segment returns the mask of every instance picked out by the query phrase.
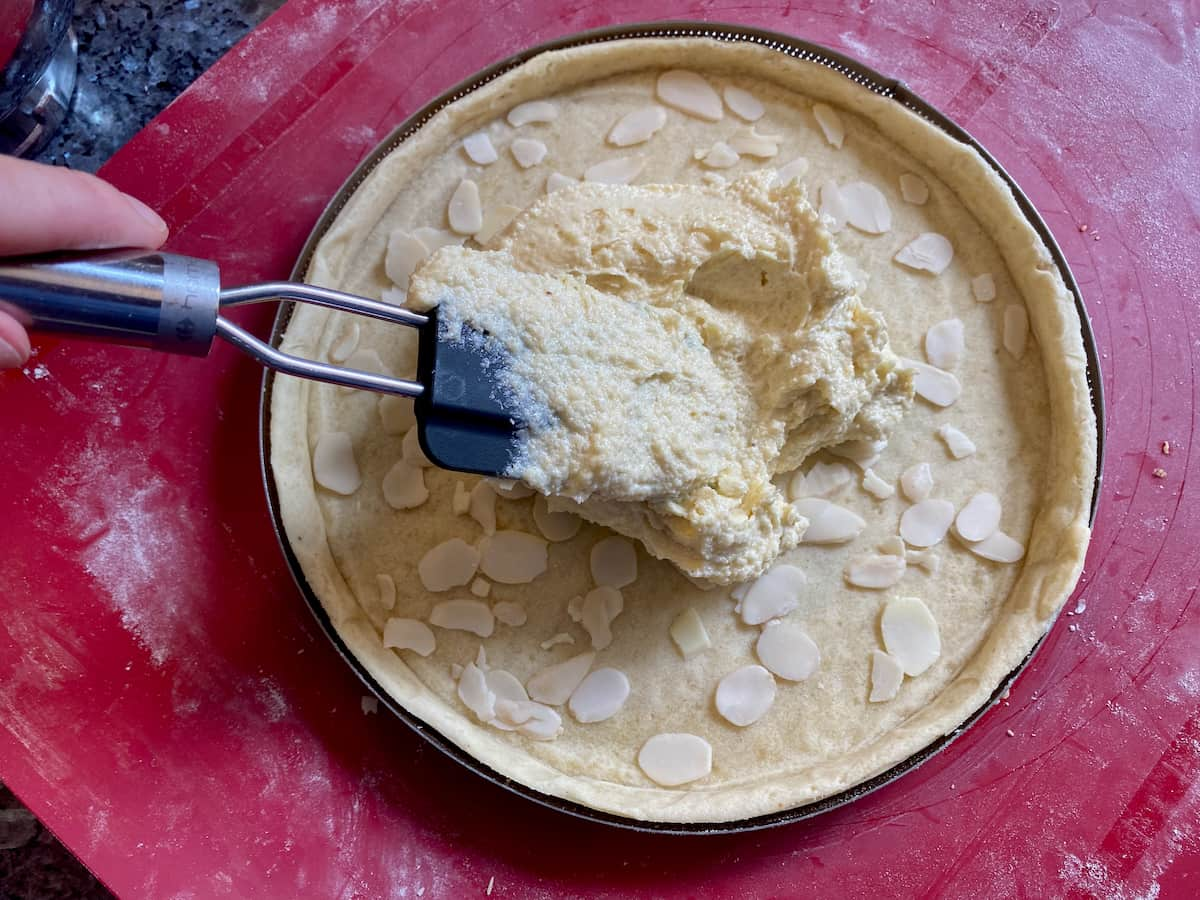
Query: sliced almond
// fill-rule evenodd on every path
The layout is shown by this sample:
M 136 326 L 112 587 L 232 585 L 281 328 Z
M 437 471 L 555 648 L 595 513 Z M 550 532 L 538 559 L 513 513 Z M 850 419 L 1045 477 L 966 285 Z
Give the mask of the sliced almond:
M 640 173 L 644 166 L 644 160 L 634 157 L 620 157 L 602 161 L 586 169 L 583 176 L 584 181 L 611 184 L 627 184 L 633 181 Z
M 555 740 L 562 732 L 561 717 L 556 711 L 545 705 L 531 700 L 512 700 L 505 698 L 497 698 L 495 702 L 496 717 L 490 723 L 505 730 L 516 730 L 520 733 L 537 740 Z
M 481 557 L 479 568 L 484 575 L 501 584 L 527 584 L 544 573 L 548 565 L 547 544 L 543 539 L 520 531 L 504 530 L 482 539 L 480 546 Z
M 457 480 L 455 484 L 451 507 L 452 511 L 455 515 L 467 515 L 470 505 L 470 493 L 467 489 L 465 483 L 461 480 Z
M 779 678 L 791 681 L 804 681 L 816 672 L 820 663 L 820 654 L 817 646 L 803 629 L 793 623 L 771 622 L 766 624 L 755 646 L 756 653 L 763 666 Z
M 479 165 L 488 165 L 497 161 L 498 155 L 492 142 L 487 134 L 483 132 L 476 132 L 464 138 L 463 143 L 464 152 L 471 161 Z
M 797 511 L 809 521 L 809 527 L 805 530 L 802 540 L 803 544 L 835 544 L 844 543 L 857 537 L 865 527 L 865 521 L 849 509 L 819 498 L 803 498 L 793 504 Z
M 469 179 L 462 179 L 453 193 L 449 202 L 447 214 L 450 227 L 455 233 L 470 236 L 481 230 L 483 223 L 483 209 L 477 184 Z
M 343 361 L 342 365 L 344 369 L 363 371 L 377 374 L 390 375 L 390 371 L 383 363 L 378 353 L 372 349 L 359 347 L 355 350 Z M 336 389 L 339 395 L 346 395 L 353 394 L 357 388 L 339 385 Z
M 493 691 L 488 687 L 485 673 L 473 663 L 468 663 L 463 669 L 458 681 L 457 692 L 460 699 L 476 716 L 481 721 L 486 722 L 494 718 L 496 697 Z
M 986 492 L 981 492 L 972 496 L 958 513 L 955 520 L 955 530 L 959 537 L 966 541 L 974 542 L 983 540 L 999 529 L 1002 512 L 1000 500 L 996 495 Z
M 778 135 L 768 135 L 760 134 L 755 127 L 738 129 L 727 143 L 735 152 L 741 155 L 765 159 L 774 158 L 778 153 L 782 137 Z
M 618 147 L 632 146 L 647 141 L 664 126 L 667 120 L 667 112 L 662 106 L 650 105 L 630 111 L 617 121 L 607 136 L 608 143 Z
M 313 477 L 317 484 L 335 493 L 348 496 L 357 491 L 361 484 L 361 475 L 354 454 L 352 443 L 348 433 L 339 431 L 322 433 L 318 438 L 313 450 L 312 461 Z
M 953 248 L 950 242 L 939 233 L 921 233 L 893 256 L 896 262 L 909 268 L 939 274 L 947 268 L 953 258 Z
M 900 519 L 899 533 L 907 544 L 921 548 L 927 548 L 940 542 L 945 536 L 955 517 L 954 504 L 942 499 L 928 498 L 917 503 L 905 510 Z
M 694 608 L 690 607 L 675 618 L 669 629 L 669 633 L 685 659 L 712 646 L 711 642 L 702 620 Z
M 939 630 L 936 621 L 927 607 L 920 599 L 911 597 L 898 597 L 888 602 L 883 611 L 881 622 L 881 628 L 884 644 L 888 654 L 896 660 L 906 675 L 917 676 L 927 670 L 939 657 L 941 649 Z
M 485 480 L 480 480 L 471 490 L 468 501 L 468 513 L 481 527 L 485 535 L 493 535 L 496 531 L 496 494 L 491 485 Z
M 902 539 L 897 535 L 891 535 L 886 538 L 879 544 L 878 548 L 881 553 L 891 555 L 907 558 L 908 554 L 908 550 Z
M 390 574 L 383 573 L 379 573 L 376 577 L 379 604 L 385 609 L 389 610 L 394 608 L 397 598 L 395 581 Z
M 740 158 L 738 152 L 725 142 L 718 141 L 707 150 L 697 150 L 694 155 L 704 165 L 710 168 L 719 169 L 729 168 L 736 164 Z
M 420 445 L 418 429 L 414 427 L 405 434 L 402 443 L 402 456 L 404 461 L 411 466 L 419 468 L 425 468 L 433 465 L 425 455 Z
M 937 575 L 940 569 L 940 557 L 932 550 L 913 550 L 909 549 L 906 554 L 906 560 L 909 565 L 914 565 L 923 569 L 931 575 Z
M 514 127 L 521 127 L 527 124 L 551 122 L 557 119 L 559 112 L 557 106 L 547 101 L 529 101 L 512 108 L 507 115 L 507 121 Z
M 929 328 L 925 335 L 924 344 L 926 356 L 930 364 L 942 370 L 956 369 L 962 360 L 965 351 L 964 328 L 961 320 L 954 318 L 939 322 Z
M 590 570 L 594 581 L 597 585 L 621 588 L 633 583 L 637 576 L 637 558 L 635 546 L 628 540 L 622 537 L 612 536 L 601 540 L 593 546 L 590 555 Z
M 467 631 L 485 639 L 493 633 L 495 626 L 495 617 L 488 605 L 481 600 L 461 598 L 443 601 L 435 605 L 430 612 L 429 620 L 431 624 L 445 629 Z
M 422 469 L 410 465 L 401 459 L 393 465 L 382 481 L 382 491 L 385 501 L 393 508 L 399 510 L 416 508 L 426 502 L 429 496 L 429 492 L 424 482 L 424 474 Z
M 872 496 L 880 500 L 886 500 L 895 494 L 895 488 L 871 469 L 867 468 L 863 471 L 862 484 L 863 489 Z
M 878 460 L 888 443 L 885 438 L 877 441 L 859 440 L 850 440 L 831 447 L 827 447 L 826 451 L 833 455 L 850 460 L 863 469 L 873 466 Z
M 832 497 L 848 484 L 853 478 L 850 468 L 839 462 L 828 463 L 818 461 L 805 473 L 798 470 L 792 477 L 788 485 L 789 498 L 795 500 L 805 497 Z
M 846 213 L 846 220 L 852 227 L 869 234 L 883 234 L 892 228 L 892 215 L 887 201 L 882 192 L 872 185 L 859 181 L 842 185 L 839 190 Z
M 584 596 L 580 610 L 579 620 L 591 639 L 593 648 L 597 650 L 604 649 L 612 643 L 611 623 L 623 609 L 623 598 L 619 590 L 612 587 L 602 586 L 594 589 Z
M 922 462 L 911 466 L 902 473 L 900 483 L 906 497 L 914 503 L 926 499 L 932 491 L 934 483 L 931 467 L 928 463 Z
M 508 204 L 494 204 L 487 209 L 483 217 L 483 222 L 481 228 L 474 236 L 474 240 L 481 245 L 488 244 L 496 234 L 500 232 L 521 212 L 521 208 Z
M 508 479 L 486 478 L 487 482 L 498 496 L 510 500 L 520 500 L 533 495 L 533 490 L 521 482 Z
M 894 555 L 868 554 L 849 559 L 845 571 L 845 577 L 848 583 L 854 586 L 870 589 L 885 589 L 899 582 L 906 569 L 905 559 Z
M 977 448 L 971 439 L 957 428 L 949 425 L 942 425 L 937 430 L 937 434 L 945 443 L 952 457 L 959 459 L 975 454 Z
M 818 187 L 819 205 L 818 212 L 830 232 L 835 233 L 840 232 L 845 225 L 849 213 L 845 201 L 837 184 L 832 180 L 826 180 Z
M 743 727 L 753 724 L 767 712 L 775 699 L 776 687 L 774 678 L 766 668 L 758 665 L 747 665 L 725 676 L 718 684 L 715 696 L 715 704 L 719 713 L 732 724 Z
M 722 92 L 725 103 L 734 114 L 748 122 L 755 122 L 763 116 L 765 111 L 762 103 L 752 94 L 740 88 L 732 86 L 726 86 Z
M 638 753 L 638 765 L 653 782 L 665 787 L 674 787 L 700 779 L 710 774 L 712 766 L 712 749 L 710 744 L 699 736 L 685 733 L 660 733 L 648 739 Z
M 540 702 L 555 706 L 564 704 L 586 676 L 596 658 L 596 652 L 588 651 L 556 664 L 546 667 L 532 676 L 526 684 L 530 697 Z
M 770 569 L 751 584 L 737 607 L 744 622 L 749 625 L 757 625 L 783 616 L 798 606 L 800 594 L 808 583 L 804 572 L 794 566 L 779 564 Z
M 389 279 L 402 290 L 407 290 L 410 276 L 418 265 L 430 255 L 430 249 L 414 235 L 397 228 L 390 233 L 385 256 L 385 271 Z
M 547 146 L 541 141 L 535 139 L 519 138 L 512 142 L 510 149 L 515 161 L 523 168 L 527 169 L 542 162 L 547 153 Z
M 971 282 L 972 293 L 976 301 L 981 302 L 990 302 L 994 300 L 996 296 L 996 288 L 993 276 L 989 273 L 983 273 L 973 278 Z
M 501 601 L 493 606 L 493 614 L 497 620 L 511 627 L 519 627 L 525 624 L 527 620 L 527 615 L 524 607 L 517 603 L 510 601 Z
M 903 669 L 898 661 L 888 653 L 878 650 L 872 650 L 871 679 L 871 690 L 868 698 L 869 702 L 885 702 L 894 698 L 898 693 L 903 681 L 904 673 Z
M 409 618 L 390 618 L 385 623 L 383 634 L 383 644 L 385 648 L 410 650 L 425 658 L 436 649 L 436 640 L 433 632 L 425 623 Z
M 1010 304 L 1005 307 L 1004 318 L 1003 344 L 1006 350 L 1015 358 L 1019 359 L 1023 356 L 1026 347 L 1029 329 L 1028 315 L 1025 307 L 1020 304 Z
M 1022 544 L 1001 531 L 997 530 L 981 541 L 967 545 L 971 552 L 983 558 L 1000 563 L 1015 563 L 1024 557 L 1025 549 Z
M 540 643 L 541 649 L 548 650 L 557 645 L 562 644 L 574 644 L 576 639 L 570 634 L 565 632 L 561 632 L 554 635 L 550 638 Z
M 961 383 L 953 374 L 931 365 L 910 359 L 902 359 L 904 365 L 915 370 L 914 389 L 917 394 L 932 404 L 944 408 L 954 404 L 960 396 L 962 390 Z
M 843 146 L 845 131 L 840 115 L 831 107 L 825 104 L 818 103 L 813 105 L 813 114 L 827 141 L 831 145 L 839 149 Z
M 405 434 L 416 425 L 413 407 L 413 402 L 411 398 L 392 395 L 381 395 L 378 402 L 379 415 L 383 429 L 387 434 L 396 435 Z
M 656 84 L 656 94 L 662 102 L 689 115 L 709 121 L 720 121 L 723 117 L 723 105 L 721 99 L 713 88 L 702 76 L 690 71 L 676 69 L 667 71 L 660 75 Z
M 922 205 L 926 203 L 930 194 L 928 185 L 920 176 L 910 173 L 905 173 L 900 176 L 899 182 L 902 196 L 905 201 L 915 205 Z
M 797 178 L 799 178 L 806 174 L 810 165 L 808 159 L 803 157 L 797 157 L 797 158 L 779 168 L 773 181 L 773 185 L 785 185 Z
M 454 587 L 467 585 L 474 576 L 480 561 L 479 551 L 459 538 L 453 538 L 437 545 L 424 554 L 418 564 L 418 574 L 423 585 L 429 592 L 442 592 Z
M 484 579 L 478 577 L 472 580 L 469 590 L 475 596 L 481 598 L 486 598 L 490 595 L 491 589 L 491 583 Z M 498 615 L 496 616 L 502 621 L 507 621 Z M 504 604 L 498 604 L 497 609 L 498 607 Z
M 520 703 L 529 699 L 525 688 L 517 678 L 511 673 L 501 669 L 491 669 L 486 672 L 485 677 L 486 684 L 498 699 L 504 699 Z
M 340 339 L 331 346 L 328 352 L 329 360 L 334 363 L 340 363 L 346 360 L 357 348 L 360 337 L 360 324 L 356 321 L 351 321 Z
M 552 172 L 547 178 L 545 189 L 547 193 L 551 193 L 561 188 L 569 186 L 578 183 L 578 179 L 570 177 L 558 172 Z
M 546 497 L 540 494 L 534 497 L 533 512 L 534 521 L 539 530 L 546 539 L 553 542 L 567 541 L 578 533 L 582 525 L 582 520 L 576 515 L 566 512 L 551 512 L 548 507 Z
M 616 714 L 624 704 L 630 693 L 630 684 L 627 676 L 620 670 L 608 666 L 589 673 L 570 696 L 568 707 L 576 720 L 582 723 L 593 723 L 606 720 Z

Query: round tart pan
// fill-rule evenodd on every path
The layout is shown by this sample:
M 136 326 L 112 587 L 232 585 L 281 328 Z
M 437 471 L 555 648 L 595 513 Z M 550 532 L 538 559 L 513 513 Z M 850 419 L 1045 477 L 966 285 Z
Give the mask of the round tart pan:
M 1090 520 L 1094 519 L 1101 486 L 1105 424 L 1102 385 L 1096 344 L 1078 287 L 1067 263 L 1050 230 L 1019 186 L 973 137 L 898 80 L 891 79 L 836 51 L 781 33 L 745 26 L 692 22 L 661 22 L 617 26 L 583 32 L 538 45 L 494 64 L 441 94 L 402 123 L 357 166 L 329 203 L 309 237 L 291 273 L 292 280 L 303 280 L 316 246 L 355 191 L 378 163 L 446 106 L 539 54 L 568 47 L 625 39 L 686 37 L 751 42 L 799 60 L 819 63 L 922 116 L 955 139 L 974 148 L 1010 187 L 1020 209 L 1046 246 L 1077 306 L 1087 358 L 1087 375 L 1097 426 L 1097 471 L 1091 502 Z M 755 830 L 809 818 L 853 801 L 897 779 L 933 756 L 982 716 L 1004 694 L 1041 645 L 1040 639 L 1028 656 L 999 683 L 990 698 L 954 730 L 887 771 L 836 795 L 791 809 L 749 819 L 712 823 L 647 822 L 606 813 L 539 792 L 498 774 L 396 703 L 345 645 L 305 577 L 284 532 L 279 500 L 270 463 L 269 426 L 273 373 L 267 371 L 261 391 L 260 450 L 265 487 L 276 533 L 293 577 L 321 627 L 346 662 L 390 711 L 441 751 L 479 775 L 527 799 L 580 818 L 645 832 L 691 834 L 719 834 Z M 293 304 L 281 303 L 270 340 L 277 347 L 290 320 Z

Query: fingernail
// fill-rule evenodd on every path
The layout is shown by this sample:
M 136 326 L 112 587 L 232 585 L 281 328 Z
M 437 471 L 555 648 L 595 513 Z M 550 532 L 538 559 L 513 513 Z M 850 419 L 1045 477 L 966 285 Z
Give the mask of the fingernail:
M 0 370 L 5 369 L 12 369 L 21 367 L 27 360 L 29 356 L 23 354 L 16 348 L 6 341 L 0 338 Z
M 125 194 L 124 196 L 134 210 L 149 224 L 157 229 L 165 231 L 167 226 L 164 221 L 155 211 L 132 195 Z

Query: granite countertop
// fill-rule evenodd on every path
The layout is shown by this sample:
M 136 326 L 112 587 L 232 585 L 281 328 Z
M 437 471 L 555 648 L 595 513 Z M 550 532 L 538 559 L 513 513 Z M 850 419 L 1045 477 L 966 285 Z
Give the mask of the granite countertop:
M 76 0 L 73 26 L 79 43 L 79 71 L 77 85 L 68 118 L 36 159 L 93 172 L 244 35 L 282 5 L 284 0 Z M 109 893 L 4 786 L 0 784 L 0 897 L 44 900 L 112 897 Z

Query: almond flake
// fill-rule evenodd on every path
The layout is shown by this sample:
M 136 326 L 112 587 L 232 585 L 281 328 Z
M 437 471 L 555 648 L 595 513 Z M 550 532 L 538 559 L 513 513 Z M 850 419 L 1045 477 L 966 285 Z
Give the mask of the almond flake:
M 430 467 L 432 464 L 425 455 L 419 443 L 419 433 L 417 427 L 412 427 L 402 440 L 402 458 L 409 466 L 420 468 Z
M 475 596 L 481 598 L 486 598 L 490 595 L 491 589 L 491 584 L 485 579 L 476 577 L 471 583 L 469 590 Z M 509 625 L 506 619 L 497 614 L 497 618 Z M 504 604 L 497 604 L 497 609 Z
M 929 328 L 925 335 L 924 344 L 926 356 L 930 364 L 942 370 L 951 370 L 956 368 L 962 360 L 965 348 L 963 322 L 955 318 L 942 321 Z
M 486 722 L 494 718 L 496 697 L 487 685 L 485 673 L 473 663 L 468 663 L 463 669 L 458 681 L 457 692 L 460 699 L 476 716 L 481 721 Z
M 667 71 L 658 77 L 655 93 L 662 102 L 689 115 L 713 122 L 720 121 L 723 117 L 723 105 L 720 97 L 712 87 L 702 76 L 690 71 L 676 69 Z
M 874 465 L 887 445 L 887 439 L 882 439 L 877 441 L 859 440 L 850 440 L 834 446 L 825 448 L 830 454 L 851 460 L 864 470 Z
M 1028 316 L 1025 306 L 1018 304 L 1010 304 L 1005 307 L 1004 318 L 1003 344 L 1006 350 L 1015 358 L 1020 359 L 1024 354 L 1027 342 L 1029 327 Z
M 887 653 L 879 650 L 872 650 L 871 680 L 871 690 L 868 698 L 869 702 L 885 702 L 895 698 L 903 682 L 904 672 L 899 662 Z
M 904 366 L 915 369 L 914 389 L 917 394 L 934 405 L 945 408 L 955 403 L 961 394 L 961 383 L 953 374 L 931 365 L 910 359 L 902 359 Z
M 908 550 L 902 539 L 897 535 L 891 535 L 883 540 L 878 547 L 879 551 L 884 554 L 898 556 L 906 559 L 908 555 Z
M 955 530 L 959 537 L 968 542 L 980 541 L 990 536 L 999 528 L 1002 511 L 1000 500 L 996 495 L 986 492 L 981 492 L 972 496 L 959 512 L 955 520 Z
M 466 241 L 466 236 L 453 233 L 445 230 L 426 227 L 421 227 L 413 231 L 413 235 L 426 247 L 430 255 L 445 246 L 460 246 Z
M 540 494 L 534 497 L 533 512 L 533 519 L 539 530 L 546 539 L 553 542 L 567 541 L 578 533 L 582 525 L 582 520 L 576 515 L 566 512 L 550 512 L 546 498 Z
M 865 521 L 849 509 L 819 498 L 803 498 L 792 505 L 800 514 L 809 520 L 809 525 L 803 535 L 802 544 L 833 544 L 844 543 L 857 537 L 865 527 Z
M 997 530 L 981 541 L 968 545 L 968 549 L 976 555 L 989 560 L 1002 563 L 1014 563 L 1024 557 L 1025 549 L 1022 544 L 1001 531 Z
M 545 705 L 529 700 L 521 701 L 498 697 L 495 702 L 496 717 L 490 723 L 505 730 L 516 730 L 520 733 L 537 740 L 555 740 L 562 732 L 561 717 L 556 711 Z
M 921 501 L 906 509 L 900 518 L 899 533 L 907 544 L 921 548 L 927 548 L 940 542 L 945 536 L 955 517 L 954 505 L 946 500 L 930 498 Z
M 381 395 L 378 402 L 379 415 L 383 429 L 387 434 L 396 435 L 403 435 L 415 426 L 416 422 L 411 398 L 392 395 Z
M 596 652 L 589 651 L 543 669 L 532 676 L 526 684 L 530 697 L 540 702 L 555 706 L 564 704 L 586 676 L 596 658 Z
M 949 425 L 942 425 L 937 430 L 937 434 L 945 443 L 950 453 L 955 459 L 960 459 L 976 453 L 976 445 L 961 430 Z
M 711 642 L 702 620 L 694 608 L 690 607 L 674 619 L 669 629 L 670 635 L 684 657 L 688 658 L 698 652 L 711 647 Z
M 503 584 L 527 584 L 545 572 L 548 562 L 546 541 L 533 535 L 513 530 L 504 530 L 483 538 L 480 543 L 481 557 L 479 567 L 481 572 L 496 582 Z
M 806 174 L 809 168 L 809 161 L 803 157 L 798 157 L 779 168 L 773 181 L 773 185 L 779 186 L 788 184 L 795 179 L 801 177 Z
M 818 212 L 827 228 L 832 233 L 838 233 L 843 229 L 849 213 L 846 203 L 835 181 L 826 179 L 819 187 L 818 191 L 820 200 Z
M 533 495 L 534 491 L 522 482 L 507 479 L 488 478 L 484 479 L 498 496 L 510 500 L 520 500 Z
M 993 276 L 989 273 L 985 273 L 973 278 L 971 282 L 972 293 L 976 301 L 981 302 L 990 302 L 994 300 L 996 296 L 996 288 Z
M 825 104 L 818 103 L 813 105 L 813 114 L 827 141 L 831 145 L 840 149 L 843 145 L 845 134 L 844 126 L 838 113 L 831 107 Z
M 638 765 L 651 780 L 664 787 L 674 787 L 703 778 L 712 771 L 712 749 L 710 744 L 701 737 L 685 733 L 660 733 L 647 740 L 638 753 Z
M 855 586 L 870 589 L 882 589 L 893 586 L 900 580 L 906 570 L 906 563 L 904 558 L 891 555 L 875 555 L 857 556 L 848 561 L 845 571 L 845 577 L 848 583 Z
M 362 371 L 385 375 L 391 375 L 389 369 L 385 366 L 377 352 L 372 349 L 360 347 L 354 351 L 343 361 L 342 365 L 344 369 Z M 339 395 L 348 395 L 354 393 L 358 388 L 340 385 L 335 388 Z
M 895 488 L 868 467 L 863 473 L 862 482 L 862 489 L 878 500 L 885 500 L 895 495 Z
M 467 631 L 485 639 L 493 633 L 496 619 L 488 605 L 479 599 L 449 599 L 434 605 L 430 613 L 429 620 L 431 624 L 445 629 Z
M 601 540 L 592 547 L 590 555 L 590 568 L 593 580 L 597 585 L 621 588 L 633 583 L 637 576 L 637 558 L 635 546 L 628 540 L 622 537 L 613 536 Z
M 550 122 L 558 118 L 558 108 L 553 104 L 546 101 L 532 101 L 520 104 L 509 111 L 506 118 L 510 125 L 514 127 L 521 127 L 527 124 Z
M 800 594 L 808 582 L 803 571 L 793 566 L 781 564 L 770 569 L 751 584 L 740 603 L 738 609 L 745 624 L 758 625 L 775 618 L 781 617 L 798 606 Z
M 585 181 L 612 184 L 628 184 L 639 175 L 644 166 L 644 161 L 635 157 L 621 157 L 602 161 L 586 169 L 583 176 Z
M 648 140 L 665 125 L 667 118 L 666 110 L 656 104 L 631 111 L 618 120 L 607 136 L 608 143 L 618 147 L 630 146 L 642 143 Z
M 498 699 L 504 699 L 520 703 L 529 700 L 528 695 L 523 685 L 512 673 L 499 669 L 486 670 L 485 681 L 488 687 Z
M 923 569 L 931 575 L 937 575 L 940 569 L 940 557 L 932 550 L 908 550 L 906 554 L 906 560 L 908 564 L 917 566 Z
M 451 507 L 452 511 L 455 515 L 465 515 L 468 513 L 470 504 L 470 493 L 466 488 L 465 483 L 461 480 L 457 480 L 455 484 Z
M 411 233 L 397 229 L 390 232 L 385 257 L 385 271 L 388 277 L 401 290 L 407 290 L 410 276 L 418 265 L 430 255 L 430 249 Z
M 892 218 L 890 208 L 884 195 L 874 186 L 865 182 L 852 182 L 841 186 L 839 190 L 846 215 L 846 220 L 852 227 L 869 234 L 881 234 L 891 230 Z
M 919 598 L 899 597 L 888 602 L 883 611 L 881 622 L 881 628 L 884 644 L 888 654 L 896 660 L 906 675 L 917 676 L 929 668 L 940 656 L 941 647 L 938 626 L 927 606 Z
M 765 111 L 762 103 L 752 94 L 740 88 L 732 86 L 726 86 L 722 92 L 725 103 L 734 114 L 748 122 L 755 122 L 763 116 Z
M 936 275 L 945 270 L 953 258 L 953 247 L 945 237 L 936 233 L 922 233 L 896 253 L 894 260 L 898 263 L 912 269 L 926 271 Z
M 722 141 L 718 141 L 707 151 L 697 150 L 693 156 L 709 168 L 720 169 L 730 168 L 740 160 L 739 153 L 728 144 Z
M 582 621 L 583 595 L 576 595 L 567 603 L 567 612 L 572 621 L 578 622 Z
M 313 476 L 317 484 L 335 493 L 348 496 L 354 493 L 361 484 L 361 476 L 354 454 L 350 436 L 345 432 L 324 432 L 319 437 L 313 450 L 312 461 Z
M 479 165 L 488 165 L 497 161 L 498 155 L 488 135 L 484 132 L 476 132 L 463 139 L 463 149 L 470 160 Z
M 900 176 L 899 182 L 902 196 L 905 201 L 915 205 L 922 205 L 926 203 L 930 194 L 928 185 L 921 177 L 911 173 L 905 173 Z
M 424 474 L 422 469 L 410 465 L 401 459 L 393 465 L 382 481 L 382 493 L 387 504 L 396 510 L 412 509 L 425 503 L 429 496 L 429 492 L 424 482 Z
M 494 204 L 485 212 L 481 228 L 474 236 L 474 240 L 481 245 L 489 243 L 493 237 L 501 231 L 521 212 L 521 208 L 508 204 Z
M 468 179 L 462 179 L 453 193 L 449 202 L 447 215 L 450 227 L 455 233 L 470 236 L 481 230 L 483 223 L 483 212 L 477 183 Z
M 328 352 L 329 360 L 334 363 L 340 363 L 347 359 L 357 348 L 360 337 L 360 324 L 356 321 L 351 321 L 343 336 L 331 346 Z
M 565 632 L 561 632 L 540 643 L 541 649 L 548 650 L 557 645 L 562 644 L 574 644 L 576 639 L 570 634 Z
M 817 646 L 802 628 L 791 623 L 771 622 L 765 626 L 755 646 L 756 653 L 763 666 L 778 677 L 790 681 L 804 681 L 816 672 L 820 663 L 820 654 Z
M 831 497 L 852 481 L 851 470 L 841 462 L 827 463 L 818 461 L 805 473 L 798 470 L 792 477 L 788 485 L 789 498 L 794 501 L 806 497 Z
M 569 186 L 578 183 L 578 179 L 570 177 L 558 172 L 552 172 L 547 178 L 545 188 L 547 193 L 551 193 L 561 188 Z
M 511 601 L 501 601 L 493 606 L 493 613 L 496 619 L 502 623 L 511 627 L 521 627 L 527 622 L 527 614 L 523 606 Z
M 602 586 L 594 589 L 584 596 L 580 610 L 580 622 L 591 638 L 593 648 L 597 650 L 604 649 L 612 643 L 611 623 L 623 609 L 623 597 L 618 589 L 607 586 Z
M 436 640 L 433 632 L 425 623 L 409 618 L 390 618 L 385 623 L 383 634 L 383 647 L 392 649 L 411 650 L 421 656 L 427 657 L 436 649 Z
M 547 146 L 541 141 L 535 139 L 519 138 L 512 142 L 510 150 L 516 162 L 523 168 L 527 169 L 542 162 L 547 152 Z
M 468 513 L 481 527 L 486 535 L 493 535 L 496 531 L 496 514 L 495 510 L 496 498 L 496 493 L 487 481 L 481 480 L 471 490 L 468 501 Z
M 627 676 L 618 669 L 607 667 L 593 671 L 584 679 L 570 696 L 568 707 L 576 720 L 582 723 L 592 723 L 607 720 L 620 710 L 630 693 L 630 684 Z
M 719 713 L 732 724 L 743 727 L 753 724 L 767 712 L 775 699 L 776 689 L 774 678 L 766 668 L 758 665 L 748 665 L 728 674 L 719 682 L 715 696 L 715 704 Z
M 390 574 L 381 573 L 376 575 L 379 602 L 382 607 L 389 610 L 395 607 L 396 600 L 396 587 L 394 579 Z
M 928 463 L 922 462 L 911 466 L 901 475 L 900 483 L 906 497 L 914 503 L 926 499 L 932 491 L 934 483 L 931 468 Z
M 759 133 L 755 127 L 739 129 L 728 141 L 728 145 L 738 154 L 763 159 L 774 158 L 778 153 L 782 137 L 778 135 L 764 135 Z
M 459 538 L 452 538 L 434 547 L 425 553 L 418 564 L 418 574 L 423 585 L 429 592 L 442 592 L 454 587 L 467 585 L 474 576 L 480 560 L 479 551 Z

